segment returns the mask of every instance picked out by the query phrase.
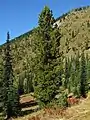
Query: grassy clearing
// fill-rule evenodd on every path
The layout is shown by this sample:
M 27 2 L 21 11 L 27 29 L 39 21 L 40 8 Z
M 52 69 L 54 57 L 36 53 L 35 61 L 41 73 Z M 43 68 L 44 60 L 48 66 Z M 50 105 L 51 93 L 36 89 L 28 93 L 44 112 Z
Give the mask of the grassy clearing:
M 79 104 L 76 105 L 68 108 L 65 110 L 63 110 L 63 111 L 57 108 L 56 110 L 49 109 L 43 110 L 38 110 L 37 112 L 33 112 L 33 113 L 23 116 L 24 117 L 19 117 L 13 120 L 90 120 L 90 93 L 89 91 L 88 96 L 86 99 L 81 99 Z M 35 107 L 31 107 L 32 109 L 38 106 L 33 106 Z M 28 108 L 23 108 L 26 109 L 30 109 Z
M 13 118 L 13 120 L 90 120 L 90 93 L 89 91 L 88 96 L 86 99 L 81 99 L 79 104 L 76 105 L 68 108 L 65 110 L 63 110 L 63 111 L 58 108 L 56 110 L 50 109 L 49 108 L 47 109 L 34 111 L 40 106 L 36 105 L 22 108 L 22 112 L 23 110 L 24 112 L 23 116 L 17 118 Z M 29 98 L 32 96 L 28 95 L 25 95 L 20 98 L 24 99 L 23 103 L 25 103 L 25 100 L 30 100 L 28 101 L 32 100 Z M 2 115 L 2 113 L 0 113 L 0 120 L 3 120 Z M 28 111 L 30 112 L 27 112 Z
M 17 118 L 13 118 L 13 120 L 90 120 L 90 92 L 88 92 L 88 97 L 85 99 L 81 99 L 79 104 L 73 106 L 68 108 L 65 110 L 61 110 L 58 108 L 54 109 L 56 110 L 51 109 L 47 108 L 49 109 L 40 110 L 38 109 L 37 111 L 37 107 L 38 108 L 40 107 L 37 105 L 33 105 L 30 103 L 31 105 L 32 106 L 27 106 L 23 108 L 22 109 L 23 114 L 24 112 L 23 116 Z M 24 103 L 31 102 L 32 98 L 33 100 L 34 98 L 28 94 L 26 95 L 21 96 L 21 100 L 23 104 Z M 0 113 L 0 120 L 3 120 L 2 113 Z

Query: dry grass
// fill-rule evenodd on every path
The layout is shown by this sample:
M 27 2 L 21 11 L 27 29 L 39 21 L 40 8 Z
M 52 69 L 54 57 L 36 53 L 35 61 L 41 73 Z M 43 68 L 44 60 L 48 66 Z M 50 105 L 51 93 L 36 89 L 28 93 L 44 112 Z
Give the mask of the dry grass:
M 35 97 L 34 99 L 33 95 L 27 94 L 23 95 L 20 97 L 20 102 L 21 104 L 24 103 L 28 102 L 35 101 Z M 32 94 L 33 94 L 33 93 L 32 92 Z
M 70 107 L 65 110 L 66 109 L 62 109 L 62 110 L 58 108 L 52 108 L 54 109 L 48 108 L 46 108 L 42 110 L 40 110 L 31 114 L 27 115 L 23 117 L 19 117 L 19 118 L 13 120 L 90 120 L 90 93 L 89 91 L 88 96 L 86 99 L 81 99 L 81 100 L 80 104 L 78 104 L 74 106 Z

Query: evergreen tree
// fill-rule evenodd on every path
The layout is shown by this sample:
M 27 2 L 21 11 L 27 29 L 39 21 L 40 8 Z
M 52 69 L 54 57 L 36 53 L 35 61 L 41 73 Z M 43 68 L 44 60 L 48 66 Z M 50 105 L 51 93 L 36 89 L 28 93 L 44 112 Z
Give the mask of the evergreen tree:
M 69 80 L 70 74 L 69 67 L 69 63 L 66 57 L 65 59 L 65 69 L 64 73 L 65 71 L 65 76 L 64 87 L 67 88 L 68 88 Z
M 90 84 L 90 62 L 88 54 L 86 54 L 86 60 L 87 72 L 87 79 L 89 86 Z
M 88 87 L 90 90 L 90 61 L 88 59 L 87 66 L 87 75 Z
M 69 88 L 68 87 L 69 91 L 70 92 L 74 92 L 75 86 L 75 59 L 71 57 L 71 59 L 70 63 L 71 63 L 70 76 L 68 84 Z
M 77 54 L 76 53 L 75 64 L 75 93 L 79 98 L 80 94 L 80 67 L 79 54 L 79 50 Z
M 27 94 L 28 93 L 33 92 L 33 81 L 32 83 L 33 78 L 33 74 L 28 68 L 27 70 L 23 72 L 19 75 L 18 84 L 18 89 L 19 95 L 21 95 L 25 93 Z
M 7 116 L 7 120 L 8 119 L 13 116 L 17 116 L 19 114 L 20 110 L 19 100 L 19 96 L 17 91 L 15 87 L 13 85 L 14 77 L 13 75 L 12 62 L 11 52 L 9 38 L 9 33 L 7 33 L 7 40 L 5 50 L 4 66 L 3 83 L 3 97 L 4 107 L 3 105 L 5 115 Z
M 3 82 L 3 63 L 1 59 L 0 61 L 0 110 L 2 110 L 2 102 L 3 102 L 2 98 L 2 94 L 3 86 L 2 88 Z
M 25 94 L 24 93 L 24 81 L 22 77 L 20 76 L 19 75 L 18 82 L 18 91 L 19 95 Z
M 57 42 L 60 42 L 60 33 L 55 31 L 56 28 L 53 28 L 54 19 L 53 18 L 52 11 L 46 6 L 45 6 L 41 13 L 39 17 L 39 21 L 38 36 L 39 40 L 37 42 L 38 48 L 38 52 L 36 56 L 37 64 L 35 67 L 35 73 L 34 88 L 36 96 L 41 106 L 44 106 L 50 103 L 55 96 L 58 88 L 60 84 L 60 68 L 56 66 L 60 61 L 60 59 L 58 59 L 58 52 L 57 47 L 58 48 L 60 44 L 57 44 Z M 58 62 L 58 63 L 56 62 L 57 60 Z M 53 44 L 54 43 L 56 44 Z
M 87 89 L 87 77 L 86 64 L 84 52 L 82 52 L 81 57 L 81 70 L 80 83 L 80 94 L 82 97 L 86 97 Z
M 33 79 L 33 75 L 31 71 L 30 70 L 27 74 L 27 93 L 33 92 L 34 91 L 33 86 L 33 81 L 32 83 Z

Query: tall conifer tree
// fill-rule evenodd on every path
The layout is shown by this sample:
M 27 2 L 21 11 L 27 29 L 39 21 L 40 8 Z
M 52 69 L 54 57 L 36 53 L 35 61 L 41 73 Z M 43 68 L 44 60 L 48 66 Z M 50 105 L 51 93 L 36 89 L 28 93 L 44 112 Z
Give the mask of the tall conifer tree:
M 56 44 L 58 43 L 57 42 L 59 43 L 60 39 L 60 33 L 55 31 L 53 27 L 54 20 L 52 12 L 47 6 L 45 6 L 41 13 L 39 17 L 39 24 L 38 35 L 37 39 L 39 37 L 38 43 L 38 47 L 37 60 L 38 61 L 36 66 L 35 67 L 36 73 L 35 75 L 36 77 L 34 81 L 34 85 L 36 96 L 41 106 L 44 106 L 51 102 L 54 97 L 55 97 L 56 93 L 56 88 L 57 90 L 60 83 L 59 81 L 60 75 L 58 78 L 59 72 L 56 72 L 56 70 L 55 66 L 57 66 L 57 64 L 56 60 L 58 57 L 58 50 L 57 50 L 60 44 Z
M 69 79 L 70 75 L 69 67 L 69 63 L 66 57 L 65 59 L 65 69 L 64 73 L 65 71 L 65 76 L 64 87 L 67 88 L 68 88 Z
M 3 63 L 1 59 L 0 60 L 0 108 L 3 108 L 2 107 L 2 102 L 3 102 L 2 98 L 2 94 L 3 86 L 2 87 L 3 83 Z M 0 109 L 0 110 L 1 110 L 2 109 Z
M 7 40 L 5 50 L 4 66 L 3 83 L 3 97 L 4 107 L 3 105 L 5 115 L 7 116 L 7 120 L 8 119 L 13 116 L 17 116 L 19 113 L 17 112 L 20 112 L 19 99 L 19 97 L 17 91 L 13 85 L 14 76 L 13 75 L 12 61 L 11 52 L 10 43 L 9 38 L 10 40 L 9 31 L 7 34 Z
M 86 64 L 84 52 L 84 50 L 81 55 L 81 70 L 80 83 L 80 94 L 82 97 L 86 97 L 87 89 L 87 77 Z

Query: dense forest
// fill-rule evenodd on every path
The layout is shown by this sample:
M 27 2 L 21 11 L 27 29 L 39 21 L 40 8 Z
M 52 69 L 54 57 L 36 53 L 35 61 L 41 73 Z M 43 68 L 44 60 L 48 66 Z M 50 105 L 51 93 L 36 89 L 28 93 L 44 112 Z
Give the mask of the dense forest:
M 40 14 L 38 22 L 38 27 L 25 34 L 24 34 L 19 37 L 14 39 L 15 40 L 10 40 L 9 31 L 7 34 L 7 39 L 6 43 L 0 46 L 0 104 L 0 112 L 2 112 L 4 117 L 6 116 L 6 120 L 12 117 L 16 117 L 22 114 L 20 102 L 20 97 L 21 95 L 33 92 L 40 109 L 46 107 L 51 107 L 56 105 L 62 108 L 66 108 L 71 105 L 69 100 L 68 102 L 68 97 L 72 94 L 71 96 L 74 96 L 75 99 L 80 99 L 81 97 L 86 98 L 88 92 L 90 88 L 90 56 L 89 52 L 90 44 L 90 34 L 89 36 L 90 28 L 90 23 L 89 19 L 90 17 L 89 12 L 90 14 L 90 8 L 89 6 L 81 8 L 76 9 L 69 12 L 56 19 L 54 18 L 52 10 L 50 10 L 46 5 Z

